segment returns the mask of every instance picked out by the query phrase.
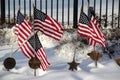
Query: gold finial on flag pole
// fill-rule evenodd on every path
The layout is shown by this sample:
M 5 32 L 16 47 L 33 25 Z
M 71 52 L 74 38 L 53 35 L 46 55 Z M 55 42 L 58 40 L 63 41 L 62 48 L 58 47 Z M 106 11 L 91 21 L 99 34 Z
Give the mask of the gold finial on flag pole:
M 20 5 L 18 5 L 18 11 L 20 11 Z
M 88 1 L 88 9 L 90 5 L 90 0 L 86 0 Z
M 81 6 L 81 10 L 79 11 L 83 12 L 83 6 Z
M 33 9 L 35 7 L 35 3 L 33 3 Z
M 80 11 L 80 16 L 82 11 L 83 13 L 83 6 L 81 6 Z
M 88 12 L 89 10 L 90 4 L 90 0 L 86 0 L 88 1 Z

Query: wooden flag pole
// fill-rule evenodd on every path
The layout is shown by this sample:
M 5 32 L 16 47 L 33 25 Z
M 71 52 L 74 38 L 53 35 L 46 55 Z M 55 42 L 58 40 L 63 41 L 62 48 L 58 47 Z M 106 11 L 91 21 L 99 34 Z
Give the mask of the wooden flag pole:
M 12 48 L 10 53 L 10 57 L 12 57 L 13 53 L 14 53 L 18 50 L 20 49 L 18 49 L 13 52 L 14 43 L 12 41 Z M 20 5 L 18 5 L 18 11 L 20 11 Z M 14 38 L 15 40 L 15 35 Z
M 88 10 L 90 6 L 90 0 L 88 0 Z
M 35 34 L 33 35 L 34 37 L 33 36 L 34 40 L 34 44 L 33 42 L 34 46 L 33 44 L 34 48 L 35 51 Z M 34 22 L 32 26 L 33 26 L 32 29 L 33 34 L 35 32 L 34 29 Z M 34 17 L 34 2 L 33 4 L 33 19 Z M 35 56 L 35 52 L 34 50 L 34 54 Z
M 34 33 L 34 50 L 35 50 L 36 45 L 35 41 L 36 43 L 35 38 L 35 32 L 34 27 L 34 23 L 33 24 L 32 32 Z M 35 7 L 33 3 L 33 19 L 34 17 L 34 7 Z M 36 51 L 34 51 L 34 55 L 35 55 Z M 34 19 L 33 21 L 34 22 Z
M 34 55 L 36 54 L 35 48 L 36 46 L 35 38 L 35 34 L 34 36 L 34 52 L 35 50 Z M 33 3 L 33 19 L 34 17 L 34 7 L 35 7 Z M 34 29 L 34 19 L 33 22 L 33 34 L 35 32 Z M 34 70 L 34 76 L 36 76 L 36 67 Z
M 86 0 L 88 1 L 88 14 L 89 16 L 89 12 L 90 4 L 90 0 Z
M 89 10 L 90 4 L 90 2 L 91 1 L 87 0 L 88 4 L 88 8 L 87 15 Z
M 10 55 L 11 58 L 12 56 L 14 46 L 15 34 L 14 36 L 14 40 L 12 41 L 12 45 Z
M 36 76 L 36 69 L 34 69 L 34 76 Z
M 10 55 L 10 57 L 6 58 L 3 63 L 4 67 L 9 71 L 9 69 L 11 69 L 15 67 L 16 63 L 15 59 L 13 58 L 12 57 L 14 44 L 13 42 L 15 41 L 13 40 L 12 43 Z M 20 11 L 20 4 L 19 6 L 18 9 L 19 7 L 18 11 Z M 15 39 L 15 35 L 14 38 L 13 39 Z
M 20 11 L 20 5 L 18 5 L 18 11 Z
M 97 60 L 95 60 L 95 66 L 97 69 Z

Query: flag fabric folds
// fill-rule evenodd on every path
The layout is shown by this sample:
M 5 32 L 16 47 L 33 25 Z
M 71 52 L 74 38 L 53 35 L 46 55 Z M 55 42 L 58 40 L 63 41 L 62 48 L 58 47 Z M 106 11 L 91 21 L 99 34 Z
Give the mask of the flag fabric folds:
M 37 35 L 37 33 L 33 35 L 31 35 L 32 33 L 32 26 L 28 24 L 28 22 L 27 21 L 21 13 L 22 12 L 18 11 L 17 21 L 15 29 L 15 33 L 18 37 L 18 44 L 20 48 L 24 55 L 30 59 L 36 57 L 40 60 L 41 64 L 40 67 L 42 70 L 46 70 L 48 68 L 49 64 L 47 58 L 45 54 L 45 52 L 41 44 Z
M 35 8 L 34 9 L 34 26 L 35 30 L 36 30 L 40 31 L 47 36 L 49 36 L 49 37 L 54 39 L 58 41 L 59 41 L 63 33 L 63 26 L 60 24 L 55 20 L 50 17 L 46 14 L 39 10 Z
M 26 57 L 30 58 L 34 57 L 33 52 L 32 53 L 28 44 L 26 42 L 28 38 L 32 32 L 32 26 L 29 25 L 27 21 L 24 17 L 20 11 L 18 11 L 17 20 L 15 30 L 15 34 L 17 35 L 18 39 L 18 44 L 21 50 Z M 26 45 L 23 45 L 24 44 Z
M 93 9 L 93 7 L 89 7 L 88 12 L 88 17 L 90 20 L 92 24 L 94 30 L 100 40 L 104 43 L 105 43 L 105 37 L 100 30 L 100 26 L 96 18 L 95 17 L 95 13 Z M 90 44 L 93 45 L 91 44 L 96 45 L 96 41 L 90 38 L 89 40 L 89 44 Z M 101 45 L 104 47 L 105 47 L 105 44 Z
M 45 71 L 46 70 L 48 69 L 49 65 L 50 65 L 48 61 L 44 50 L 41 43 L 40 42 L 39 38 L 38 37 L 37 33 L 31 37 L 28 41 L 30 45 L 31 49 L 35 55 L 40 61 L 41 62 L 40 67 L 41 69 Z
M 105 46 L 104 42 L 106 42 L 101 39 L 104 38 L 99 35 L 103 34 L 98 32 L 99 27 L 97 30 L 96 25 L 93 24 L 92 20 L 90 20 L 88 16 L 82 11 L 80 15 L 80 17 L 78 25 L 78 34 L 86 37 L 89 38 L 89 44 L 91 44 L 94 42 L 94 46 L 96 46 L 96 43 L 98 43 L 105 47 Z M 91 43 L 90 42 L 91 39 Z

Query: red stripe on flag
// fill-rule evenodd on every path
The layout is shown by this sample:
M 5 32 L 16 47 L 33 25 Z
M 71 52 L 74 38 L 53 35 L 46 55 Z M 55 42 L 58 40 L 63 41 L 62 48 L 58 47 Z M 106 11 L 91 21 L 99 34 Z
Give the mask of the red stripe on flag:
M 34 24 L 35 30 L 39 30 L 40 31 L 44 34 L 54 39 L 59 41 L 63 33 L 63 26 L 61 25 L 56 21 L 48 16 L 49 15 L 44 14 L 45 17 L 44 21 L 38 19 L 42 17 L 39 16 L 43 15 L 43 13 L 40 11 L 36 9 L 34 10 L 35 12 L 35 16 L 38 17 L 34 19 Z M 41 13 L 41 14 L 40 15 L 40 13 Z

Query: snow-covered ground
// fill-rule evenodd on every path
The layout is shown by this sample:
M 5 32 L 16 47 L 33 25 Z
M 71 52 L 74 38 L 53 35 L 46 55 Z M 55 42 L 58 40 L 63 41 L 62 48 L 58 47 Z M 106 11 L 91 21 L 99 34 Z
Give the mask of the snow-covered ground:
M 81 42 L 75 42 L 74 39 L 76 39 L 77 34 L 75 31 L 71 34 L 66 31 L 64 33 L 62 38 L 60 42 L 55 41 L 41 34 L 40 35 L 40 39 L 42 44 L 44 48 L 48 59 L 51 65 L 50 66 L 48 70 L 46 71 L 45 72 L 39 69 L 36 70 L 36 76 L 34 76 L 34 70 L 29 67 L 28 62 L 29 60 L 22 54 L 21 50 L 19 50 L 13 55 L 12 56 L 16 61 L 16 66 L 12 69 L 9 71 L 7 71 L 4 67 L 3 62 L 7 57 L 11 56 L 10 54 L 19 47 L 17 45 L 17 42 L 14 41 L 15 37 L 14 38 L 11 29 L 9 30 L 5 30 L 10 33 L 9 34 L 5 36 L 10 39 L 9 42 L 11 43 L 0 46 L 0 80 L 120 80 L 120 68 L 113 59 L 109 59 L 108 55 L 103 54 L 105 55 L 98 61 L 98 65 L 99 66 L 95 67 L 95 64 L 93 60 L 92 61 L 88 55 L 87 57 L 87 53 L 91 52 L 93 49 L 93 47 L 89 46 L 79 47 L 80 43 Z M 76 62 L 80 63 L 77 71 L 71 71 L 69 70 L 69 66 L 67 63 L 72 61 L 73 55 L 73 54 L 76 49 Z M 101 47 L 97 50 L 100 51 L 103 55 Z M 75 49 L 76 45 L 79 48 Z M 61 46 L 58 46 L 59 45 Z

